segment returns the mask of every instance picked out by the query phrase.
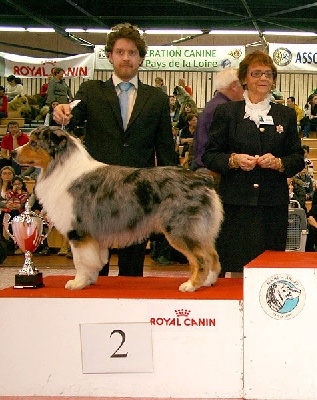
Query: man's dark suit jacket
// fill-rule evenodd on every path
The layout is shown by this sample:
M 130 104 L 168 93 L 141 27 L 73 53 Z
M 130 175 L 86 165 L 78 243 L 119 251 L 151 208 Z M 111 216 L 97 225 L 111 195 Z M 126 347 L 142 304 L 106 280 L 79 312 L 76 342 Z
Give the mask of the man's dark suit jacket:
M 119 100 L 111 78 L 107 81 L 93 80 L 82 83 L 75 97 L 81 101 L 72 111 L 73 117 L 71 121 L 72 127 L 81 126 L 86 122 L 85 144 L 88 151 L 93 157 L 99 161 L 110 164 L 134 167 L 151 167 L 155 165 L 155 155 L 158 166 L 169 165 L 175 165 L 175 150 L 171 128 L 168 96 L 158 89 L 140 82 L 138 84 L 137 96 L 128 126 L 124 132 L 120 111 Z
M 287 177 L 291 177 L 304 168 L 303 152 L 297 130 L 296 114 L 294 110 L 281 104 L 271 103 L 271 108 L 268 114 L 273 117 L 273 125 L 261 124 L 258 129 L 256 124 L 248 118 L 244 118 L 245 110 L 245 101 L 235 101 L 219 105 L 216 109 L 211 127 L 210 139 L 207 145 L 202 159 L 207 168 L 221 174 L 221 181 L 218 189 L 224 203 L 234 205 L 248 205 L 252 206 L 263 205 L 270 206 L 288 204 L 289 200 Z M 256 166 L 252 171 L 244 171 L 240 169 L 229 169 L 228 164 L 231 153 L 242 153 L 259 156 L 269 153 L 282 160 L 285 169 L 284 173 L 271 169 L 264 169 Z

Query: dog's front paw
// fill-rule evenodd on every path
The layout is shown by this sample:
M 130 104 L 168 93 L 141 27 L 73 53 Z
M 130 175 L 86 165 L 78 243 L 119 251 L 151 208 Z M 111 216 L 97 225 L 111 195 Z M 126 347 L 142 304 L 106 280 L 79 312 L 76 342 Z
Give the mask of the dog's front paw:
M 186 281 L 188 282 L 185 282 L 179 286 L 179 290 L 182 292 L 193 292 L 195 291 L 195 287 L 192 284 L 190 280 Z
M 70 280 L 66 283 L 65 288 L 71 290 L 78 290 L 82 289 L 88 285 L 88 284 L 82 281 L 76 281 L 76 279 L 72 280 Z

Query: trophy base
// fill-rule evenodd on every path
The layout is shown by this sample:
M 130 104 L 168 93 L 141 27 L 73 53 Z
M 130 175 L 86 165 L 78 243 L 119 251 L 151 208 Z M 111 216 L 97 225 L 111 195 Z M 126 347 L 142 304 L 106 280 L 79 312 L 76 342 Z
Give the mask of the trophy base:
M 16 274 L 15 277 L 15 284 L 13 287 L 18 289 L 29 288 L 39 288 L 44 286 L 42 274 L 43 273 L 39 272 L 33 275 L 24 275 Z

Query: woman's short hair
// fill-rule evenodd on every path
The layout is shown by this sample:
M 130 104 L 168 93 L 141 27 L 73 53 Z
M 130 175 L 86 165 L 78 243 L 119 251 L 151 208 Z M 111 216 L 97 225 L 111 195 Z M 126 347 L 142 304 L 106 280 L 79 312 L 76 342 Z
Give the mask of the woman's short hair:
M 272 58 L 266 53 L 262 51 L 258 50 L 255 51 L 249 54 L 241 61 L 239 65 L 238 76 L 241 83 L 242 84 L 244 84 L 247 76 L 248 68 L 251 64 L 261 64 L 267 66 L 272 70 L 273 74 L 273 79 L 274 83 L 276 81 L 277 73 L 277 69 L 273 62 Z
M 7 77 L 7 81 L 10 82 L 12 82 L 16 80 L 16 77 L 14 75 L 10 75 Z
M 112 53 L 115 44 L 117 40 L 123 38 L 132 40 L 135 44 L 138 49 L 140 57 L 143 58 L 146 56 L 147 51 L 147 47 L 144 39 L 140 32 L 138 27 L 133 25 L 129 23 L 122 23 L 112 27 L 111 32 L 108 34 L 105 49 L 108 58 L 110 53 Z
M 53 72 L 54 76 L 55 76 L 62 71 L 65 72 L 65 70 L 64 69 L 60 67 L 56 67 Z

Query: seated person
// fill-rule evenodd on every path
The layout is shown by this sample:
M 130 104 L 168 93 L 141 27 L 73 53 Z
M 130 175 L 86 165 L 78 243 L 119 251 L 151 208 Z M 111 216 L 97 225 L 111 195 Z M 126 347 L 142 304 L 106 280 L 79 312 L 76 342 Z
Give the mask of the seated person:
M 308 232 L 305 250 L 307 252 L 312 252 L 316 251 L 317 247 L 317 192 L 315 192 L 313 196 L 312 202 L 312 206 L 307 215 L 308 228 Z
M 20 78 L 13 76 L 15 75 L 11 75 L 7 77 L 7 79 L 6 94 L 8 98 L 8 101 L 10 101 L 19 95 L 23 95 L 23 87 L 22 82 Z
M 0 171 L 0 212 L 0 225 L 2 228 L 4 214 L 7 209 L 7 204 L 6 206 L 7 201 L 6 194 L 8 190 L 12 188 L 12 181 L 15 175 L 15 173 L 14 169 L 10 166 L 4 166 Z M 0 236 L 3 240 L 3 231 L 1 227 L 0 234 Z
M 295 177 L 291 177 L 293 178 L 287 178 L 289 189 L 289 197 L 291 205 L 292 205 L 291 199 L 292 200 L 296 200 L 299 204 L 299 206 L 305 210 L 307 213 L 306 206 L 306 194 L 304 186 L 302 181 Z
M 0 118 L 6 118 L 7 116 L 8 98 L 5 94 L 5 88 L 2 86 L 0 86 Z
M 189 145 L 191 143 L 193 143 L 195 131 L 196 131 L 197 123 L 198 119 L 196 114 L 191 113 L 187 115 L 186 120 L 186 124 L 181 130 L 179 133 L 179 144 L 184 147 L 183 148 L 183 154 L 180 156 L 185 156 L 185 152 L 188 151 Z
M 10 219 L 17 216 L 23 212 L 25 208 L 25 204 L 28 198 L 28 194 L 26 186 L 21 177 L 15 176 L 12 181 L 12 187 L 6 191 L 6 205 L 4 209 L 3 208 L 4 213 L 9 215 Z M 18 255 L 24 253 L 16 245 L 14 254 Z M 7 218 L 5 214 L 3 218 Z M 9 216 L 8 219 L 9 221 Z
M 180 156 L 186 158 L 182 161 L 182 165 L 186 167 L 186 168 L 190 167 L 191 163 L 193 159 L 193 147 L 194 135 L 196 130 L 198 118 L 197 119 L 197 114 L 188 114 L 186 119 L 187 121 L 187 125 L 180 131 L 179 138 L 180 143 L 183 147 L 182 153 Z
M 25 208 L 25 204 L 28 198 L 28 194 L 26 186 L 21 177 L 15 176 L 12 181 L 12 187 L 7 190 L 6 195 L 6 207 L 3 211 L 10 213 L 11 217 L 18 215 L 23 212 Z
M 300 132 L 301 128 L 301 121 L 304 115 L 304 113 L 302 109 L 295 103 L 295 98 L 292 96 L 291 96 L 287 98 L 287 106 L 294 109 L 296 113 L 297 118 L 297 122 L 298 132 Z
M 19 124 L 15 121 L 9 121 L 7 125 L 7 134 L 2 138 L 1 145 L 1 150 L 0 169 L 4 166 L 12 166 L 14 169 L 17 175 L 21 174 L 21 168 L 19 164 L 12 160 L 11 156 L 11 152 L 18 147 L 28 143 L 29 139 L 28 135 L 20 130 Z
M 307 145 L 302 145 L 302 149 L 304 150 L 304 155 L 305 165 L 306 163 L 308 173 L 314 181 L 314 167 L 313 162 L 310 158 L 309 160 L 309 146 Z
M 304 168 L 304 169 L 294 176 L 303 182 L 304 187 L 306 195 L 306 200 L 312 200 L 312 199 L 314 192 L 314 186 L 313 181 L 309 174 L 308 173 L 308 168 L 306 164 Z
M 303 137 L 309 138 L 309 132 L 311 131 L 315 131 L 317 128 L 317 95 L 312 94 L 314 95 L 310 95 L 305 106 L 305 116 L 304 121 L 305 120 L 303 127 Z

